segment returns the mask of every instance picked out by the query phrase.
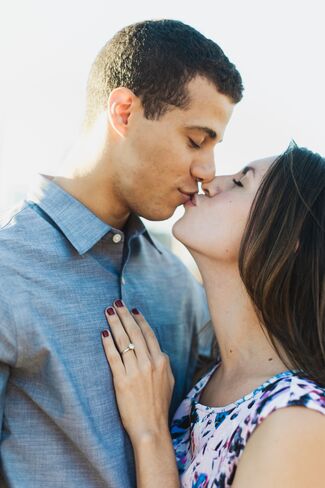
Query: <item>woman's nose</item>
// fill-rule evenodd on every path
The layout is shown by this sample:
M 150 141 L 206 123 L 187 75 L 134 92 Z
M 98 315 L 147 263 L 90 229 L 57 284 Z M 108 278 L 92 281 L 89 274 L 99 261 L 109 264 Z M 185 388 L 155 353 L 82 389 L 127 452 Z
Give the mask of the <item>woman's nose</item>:
M 232 176 L 228 175 L 224 175 L 220 176 L 215 176 L 212 180 L 208 182 L 202 183 L 202 189 L 206 195 L 212 197 L 221 192 L 227 191 L 231 186 L 232 178 Z
M 213 196 L 220 192 L 220 187 L 218 183 L 218 177 L 214 177 L 211 181 L 202 183 L 202 191 L 211 198 Z

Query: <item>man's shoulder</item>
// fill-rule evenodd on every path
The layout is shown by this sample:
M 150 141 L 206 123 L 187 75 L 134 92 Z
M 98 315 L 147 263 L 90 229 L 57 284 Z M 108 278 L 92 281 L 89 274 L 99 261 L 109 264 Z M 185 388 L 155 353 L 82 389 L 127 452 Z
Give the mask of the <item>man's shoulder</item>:
M 15 234 L 25 223 L 26 225 L 29 218 L 30 220 L 30 216 L 28 216 L 29 207 L 25 201 L 22 201 L 13 207 L 3 211 L 0 214 L 0 239 L 6 236 L 11 234 Z
M 46 222 L 43 213 L 36 204 L 23 200 L 13 207 L 0 213 L 0 242 L 13 238 L 25 241 L 33 241 L 39 228 L 44 227 L 44 224 L 49 227 Z
M 18 259 L 22 258 L 24 254 L 24 250 L 33 249 L 37 249 L 40 234 L 39 229 L 41 222 L 37 213 L 33 211 L 26 201 L 22 201 L 14 207 L 0 214 L 0 256 L 1 264 L 4 265 L 11 260 L 10 257 L 13 259 Z

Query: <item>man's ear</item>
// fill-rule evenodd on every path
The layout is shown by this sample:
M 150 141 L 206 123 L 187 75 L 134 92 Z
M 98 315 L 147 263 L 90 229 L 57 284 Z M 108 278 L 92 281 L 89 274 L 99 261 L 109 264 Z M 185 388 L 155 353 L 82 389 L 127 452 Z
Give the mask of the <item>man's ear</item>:
M 115 89 L 111 92 L 109 96 L 107 109 L 108 111 L 108 116 L 111 124 L 114 129 L 120 136 L 124 137 L 126 134 L 128 128 L 129 118 L 132 112 L 134 105 L 135 99 L 137 98 L 132 91 L 124 87 L 120 87 Z

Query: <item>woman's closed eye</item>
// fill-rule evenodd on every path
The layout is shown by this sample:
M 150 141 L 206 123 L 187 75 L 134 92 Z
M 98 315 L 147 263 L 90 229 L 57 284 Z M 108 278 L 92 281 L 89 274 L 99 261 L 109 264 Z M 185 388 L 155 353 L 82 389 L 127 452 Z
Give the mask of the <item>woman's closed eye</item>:
M 201 147 L 200 145 L 196 143 L 193 139 L 189 138 L 187 139 L 189 139 L 190 147 L 194 148 L 195 149 L 200 149 Z
M 233 180 L 234 184 L 240 187 L 243 187 L 244 186 L 240 180 L 233 179 L 232 182 Z

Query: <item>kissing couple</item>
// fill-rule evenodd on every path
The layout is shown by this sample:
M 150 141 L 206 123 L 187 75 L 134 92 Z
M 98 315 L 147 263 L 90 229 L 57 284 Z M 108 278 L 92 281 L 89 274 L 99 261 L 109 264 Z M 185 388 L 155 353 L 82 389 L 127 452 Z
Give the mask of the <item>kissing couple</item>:
M 90 70 L 83 127 L 78 140 L 57 176 L 43 175 L 21 205 L 2 220 L 0 232 L 0 299 L 1 487 L 174 488 L 321 487 L 323 483 L 322 461 L 325 448 L 325 183 L 325 160 L 319 155 L 292 142 L 284 153 L 243 164 L 237 173 L 215 177 L 214 147 L 222 140 L 234 108 L 244 95 L 241 75 L 216 43 L 178 20 L 145 21 L 123 28 L 101 49 Z M 184 214 L 174 225 L 173 234 L 192 254 L 201 272 L 204 289 L 177 259 L 150 235 L 140 218 L 167 220 L 179 205 L 184 205 Z M 208 342 L 203 326 L 210 320 L 213 339 Z M 198 357 L 204 356 L 205 367 L 198 368 Z M 204 194 L 197 194 L 199 181 Z

